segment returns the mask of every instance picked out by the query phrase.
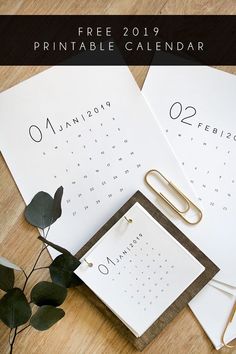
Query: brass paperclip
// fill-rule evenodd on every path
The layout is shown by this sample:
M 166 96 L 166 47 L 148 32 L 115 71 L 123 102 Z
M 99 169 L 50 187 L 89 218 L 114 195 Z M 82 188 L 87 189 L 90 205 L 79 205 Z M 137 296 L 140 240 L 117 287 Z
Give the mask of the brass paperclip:
M 236 344 L 234 345 L 227 344 L 225 341 L 225 337 L 224 339 L 227 330 L 229 326 L 233 320 L 234 317 L 236 313 L 236 300 L 230 314 L 225 327 L 221 338 L 222 344 L 228 348 L 234 348 L 236 345 Z
M 159 171 L 154 169 L 152 169 L 147 172 L 145 176 L 145 181 L 150 188 L 160 197 L 187 223 L 193 225 L 197 224 L 201 221 L 202 217 L 202 212 L 187 196 L 183 193 L 170 181 Z M 148 178 L 150 174 L 155 174 L 163 179 L 180 197 L 185 203 L 186 204 L 185 209 L 181 210 L 174 205 L 167 197 L 160 192 L 157 191 L 149 181 Z M 199 216 L 197 220 L 198 221 L 192 221 L 188 220 L 185 216 L 186 213 L 190 210 L 191 206 L 196 210 Z

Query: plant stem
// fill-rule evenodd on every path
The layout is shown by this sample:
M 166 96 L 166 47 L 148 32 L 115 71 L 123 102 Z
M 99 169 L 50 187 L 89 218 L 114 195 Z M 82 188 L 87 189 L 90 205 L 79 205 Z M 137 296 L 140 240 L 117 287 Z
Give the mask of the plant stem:
M 23 328 L 19 331 L 17 333 L 17 328 L 18 328 L 17 326 L 14 330 L 14 334 L 12 340 L 11 339 L 11 334 L 13 329 L 10 330 L 9 337 L 10 353 L 11 354 L 13 353 L 14 342 L 15 342 L 17 335 L 24 331 L 26 329 L 31 325 L 29 324 Z
M 21 268 L 22 271 L 26 279 L 27 279 L 27 275 L 23 268 Z
M 30 324 L 28 324 L 28 325 L 24 327 L 24 328 L 19 331 L 18 331 L 16 335 L 20 334 L 22 332 L 29 327 L 30 327 Z
M 51 225 L 50 225 L 47 230 L 46 235 L 45 233 L 45 229 L 42 229 L 43 235 L 44 238 L 47 239 L 48 234 L 50 230 Z
M 40 257 L 45 249 L 48 247 L 46 246 L 43 245 L 43 246 L 33 266 L 33 267 L 30 272 L 26 278 L 24 285 L 22 290 L 24 291 L 26 287 L 28 281 L 30 277 L 34 271 L 37 264 L 40 258 Z
M 11 328 L 9 333 L 8 342 L 9 340 L 9 345 L 11 345 L 11 334 L 13 329 Z
M 48 268 L 48 266 L 46 267 L 40 267 L 36 268 L 36 266 L 41 256 L 45 249 L 47 249 L 48 246 L 43 244 L 41 249 L 31 270 L 28 275 L 26 273 L 23 268 L 22 270 L 25 277 L 25 280 L 22 291 L 24 292 L 25 289 L 29 279 L 34 271 L 36 270 Z M 10 330 L 9 336 L 10 354 L 14 353 L 13 352 L 13 348 L 16 338 L 16 336 L 22 332 L 31 325 L 29 323 L 28 325 L 24 327 L 24 328 L 17 332 L 17 328 L 19 327 L 14 328 L 14 333 L 12 338 L 11 340 L 11 336 L 13 329 Z M 46 238 L 50 229 L 50 225 L 45 236 L 45 232 L 43 228 L 43 234 L 45 238 Z
M 48 269 L 49 267 L 50 266 L 45 266 L 43 267 L 39 267 L 34 269 L 35 271 L 43 269 Z
M 14 353 L 13 352 L 13 348 L 14 344 L 17 334 L 17 326 L 14 330 L 14 334 L 12 340 L 10 342 L 10 354 Z

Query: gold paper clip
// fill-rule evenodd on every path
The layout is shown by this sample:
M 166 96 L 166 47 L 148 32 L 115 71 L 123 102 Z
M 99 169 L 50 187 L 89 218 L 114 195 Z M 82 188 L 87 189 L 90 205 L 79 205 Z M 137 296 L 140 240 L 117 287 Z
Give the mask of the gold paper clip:
M 202 218 L 202 211 L 184 194 L 170 181 L 159 171 L 154 169 L 152 169 L 147 172 L 145 176 L 145 181 L 150 188 L 160 197 L 188 224 L 194 225 L 200 222 Z M 157 191 L 149 181 L 148 178 L 150 174 L 154 174 L 162 178 L 181 198 L 184 202 L 185 202 L 186 206 L 183 211 L 179 209 L 166 197 L 160 192 Z M 192 205 L 196 210 L 199 216 L 197 220 L 198 221 L 189 221 L 185 216 L 185 215 L 190 209 Z
M 224 330 L 221 338 L 222 344 L 228 348 L 232 348 L 236 347 L 236 343 L 235 345 L 232 345 L 225 343 L 225 339 L 224 338 L 227 330 L 229 326 L 233 320 L 234 317 L 236 313 L 236 300 L 232 309 L 228 319 Z

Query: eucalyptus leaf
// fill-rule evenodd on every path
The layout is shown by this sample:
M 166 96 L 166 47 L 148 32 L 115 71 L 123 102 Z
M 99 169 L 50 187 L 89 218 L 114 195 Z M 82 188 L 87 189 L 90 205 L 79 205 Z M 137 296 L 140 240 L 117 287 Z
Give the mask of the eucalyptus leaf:
M 40 228 L 43 229 L 49 226 L 53 223 L 53 199 L 48 193 L 41 191 L 34 196 L 34 197 L 28 206 L 26 207 L 25 212 L 25 217 L 28 222 L 32 225 Z
M 64 301 L 66 297 L 67 293 L 67 289 L 57 284 L 45 281 L 41 281 L 43 282 L 40 282 L 34 286 L 31 292 L 31 301 L 37 305 L 39 306 L 48 305 L 57 306 L 61 305 Z
M 14 328 L 23 324 L 27 322 L 31 315 L 31 309 L 25 296 L 22 290 L 18 288 L 13 288 L 8 291 L 0 300 L 0 320 L 6 325 L 11 328 Z
M 59 187 L 55 193 L 54 197 L 53 206 L 53 216 L 54 222 L 61 216 L 62 212 L 61 206 L 61 202 L 63 194 L 63 186 Z
M 14 270 L 5 266 L 0 264 L 0 289 L 5 290 L 3 291 L 8 291 L 8 290 L 13 288 L 14 284 L 15 277 L 14 274 Z
M 40 331 L 43 331 L 48 329 L 51 327 L 62 318 L 64 317 L 65 313 L 62 309 L 53 307 L 54 306 L 46 305 L 41 307 L 40 307 L 35 314 L 31 317 L 30 321 L 30 325 L 36 329 Z
M 41 236 L 40 236 L 37 238 L 46 244 L 50 246 L 59 252 L 63 254 L 67 254 L 72 256 L 72 255 L 69 251 L 64 248 L 60 246 L 55 244 Z
M 28 222 L 34 226 L 38 227 L 43 229 L 51 225 L 60 217 L 62 212 L 61 207 L 61 203 L 63 192 L 63 188 L 62 186 L 57 189 L 54 196 L 54 200 L 48 193 L 42 191 L 36 194 L 29 205 L 25 208 L 25 217 Z
M 3 257 L 0 257 L 0 265 L 2 265 L 8 268 L 11 268 L 18 271 L 22 271 L 22 269 L 18 266 L 11 262 L 7 259 Z
M 83 282 L 74 272 L 72 275 L 71 281 L 69 285 L 70 288 L 78 286 L 84 283 Z
M 49 269 L 52 281 L 55 283 L 68 288 L 69 287 L 74 286 L 76 285 L 73 285 L 75 281 L 75 275 L 73 272 L 80 264 L 80 262 L 73 256 L 65 254 L 62 254 L 55 258 L 54 260 L 49 267 Z

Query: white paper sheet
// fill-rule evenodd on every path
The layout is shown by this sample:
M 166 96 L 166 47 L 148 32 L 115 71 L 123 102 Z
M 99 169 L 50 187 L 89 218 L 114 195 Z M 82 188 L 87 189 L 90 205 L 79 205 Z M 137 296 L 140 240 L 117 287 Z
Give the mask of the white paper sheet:
M 196 316 L 212 342 L 217 350 L 223 346 L 221 338 L 227 322 L 232 310 L 235 303 L 235 296 L 223 291 L 218 289 L 211 285 L 207 285 L 190 303 L 190 307 L 193 312 Z M 225 335 L 225 342 L 227 343 L 234 339 L 235 339 L 236 327 L 236 322 L 234 318 Z
M 143 92 L 175 153 L 195 191 L 199 201 L 204 206 L 203 219 L 200 224 L 187 231 L 190 237 L 222 270 L 215 276 L 216 280 L 235 287 L 236 283 L 236 261 L 235 254 L 236 240 L 235 236 L 236 220 L 235 216 L 236 194 L 236 133 L 235 108 L 236 80 L 235 76 L 208 67 L 176 66 L 169 66 L 165 67 L 151 67 L 144 85 Z M 217 348 L 222 347 L 221 336 L 227 317 L 234 302 L 234 298 L 228 298 L 221 290 L 207 286 L 191 303 L 191 307 Z M 184 224 L 180 226 L 183 232 L 187 230 Z M 235 335 L 236 331 L 236 318 L 233 324 Z
M 151 216 L 139 203 L 135 203 L 125 215 L 133 221 L 130 225 L 123 217 L 118 221 L 81 260 L 82 263 L 75 272 L 129 328 L 137 337 L 141 336 L 182 293 L 205 269 L 201 264 L 158 223 Z M 89 262 L 92 262 L 93 266 L 89 268 L 84 258 Z
M 124 203 L 138 188 L 155 203 L 157 197 L 144 186 L 144 175 L 150 168 L 157 168 L 170 178 L 191 197 L 192 191 L 155 119 L 142 96 L 139 89 L 127 67 L 85 67 L 66 66 L 52 68 L 0 94 L 0 148 L 24 199 L 27 204 L 38 191 L 43 190 L 53 195 L 57 187 L 64 186 L 64 194 L 62 206 L 63 213 L 61 218 L 53 225 L 49 233 L 49 239 L 67 248 L 73 253 L 77 252 L 82 246 Z M 158 206 L 174 221 L 175 216 L 159 202 Z M 56 255 L 55 251 L 50 249 L 52 256 Z M 176 222 L 182 223 L 177 217 Z

